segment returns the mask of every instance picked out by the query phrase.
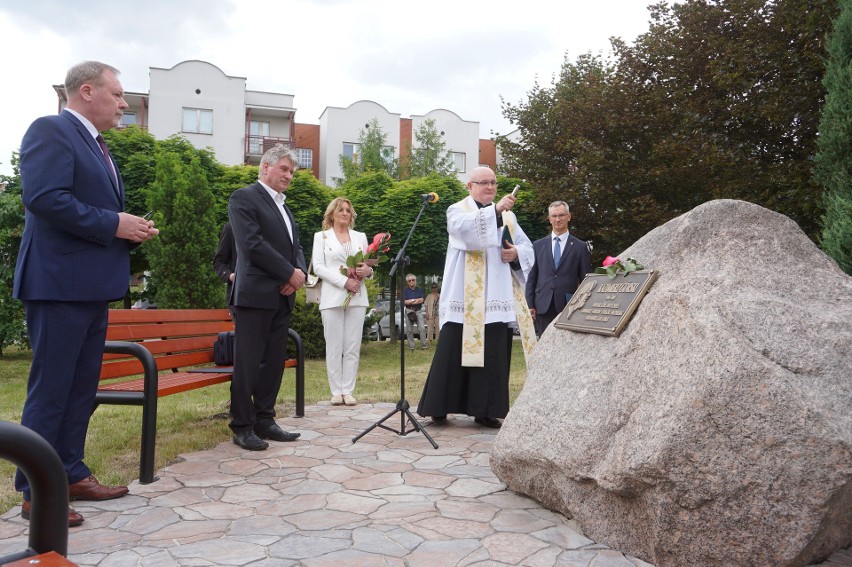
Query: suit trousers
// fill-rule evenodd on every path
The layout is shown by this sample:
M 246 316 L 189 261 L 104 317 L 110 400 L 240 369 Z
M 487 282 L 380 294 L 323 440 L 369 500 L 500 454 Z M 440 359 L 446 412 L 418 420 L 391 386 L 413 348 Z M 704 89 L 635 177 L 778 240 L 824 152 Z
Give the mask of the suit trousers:
M 552 322 L 560 313 L 555 309 L 554 302 L 551 301 L 550 305 L 545 313 L 537 312 L 536 317 L 534 321 L 534 325 L 537 336 L 540 338 L 543 333 Z
M 38 301 L 24 301 L 28 330 L 33 354 L 26 399 L 21 420 L 21 424 L 41 435 L 56 451 L 63 464 L 70 485 L 91 476 L 91 471 L 83 462 L 85 441 L 99 381 L 108 319 L 108 302 Z M 25 500 L 30 500 L 30 490 L 26 477 L 18 470 L 15 481 L 16 489 L 23 492 Z
M 282 380 L 287 351 L 288 330 L 291 311 L 286 296 L 280 296 L 278 309 L 266 309 L 235 306 L 235 349 L 234 372 L 231 384 L 231 421 L 229 426 L 234 432 L 251 430 L 259 426 L 264 428 L 274 424 L 276 402 Z
M 405 309 L 403 313 L 404 323 L 407 330 L 407 340 L 410 348 L 414 349 L 414 329 L 416 324 L 420 339 L 421 346 L 426 347 L 426 337 L 425 314 L 423 309 L 416 311 L 416 322 L 411 322 L 407 315 L 412 311 Z
M 329 386 L 332 395 L 352 394 L 354 390 L 358 371 L 361 345 L 365 318 L 367 306 L 351 306 L 346 309 L 339 307 L 324 309 L 320 311 L 322 319 L 326 346 L 326 363 Z

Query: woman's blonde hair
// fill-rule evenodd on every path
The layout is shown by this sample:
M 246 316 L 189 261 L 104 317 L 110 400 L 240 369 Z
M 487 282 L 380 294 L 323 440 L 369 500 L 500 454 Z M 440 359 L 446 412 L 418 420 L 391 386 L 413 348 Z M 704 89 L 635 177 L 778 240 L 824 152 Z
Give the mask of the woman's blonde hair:
M 333 227 L 333 214 L 342 208 L 343 204 L 348 204 L 350 208 L 351 214 L 349 228 L 354 228 L 357 215 L 351 202 L 349 199 L 342 197 L 335 197 L 328 205 L 325 212 L 322 223 L 322 229 L 327 230 Z

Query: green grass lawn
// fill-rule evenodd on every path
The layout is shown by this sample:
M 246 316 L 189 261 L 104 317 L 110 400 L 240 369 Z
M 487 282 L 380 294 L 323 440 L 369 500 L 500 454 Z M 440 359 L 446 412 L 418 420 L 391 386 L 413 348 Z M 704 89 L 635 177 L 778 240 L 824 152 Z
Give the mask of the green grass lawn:
M 229 398 L 229 384 L 221 384 L 161 398 L 158 403 L 158 425 L 155 469 L 160 469 L 175 461 L 180 454 L 205 450 L 230 439 L 226 404 Z M 138 477 L 140 439 L 141 435 L 141 407 L 104 405 L 96 410 L 91 421 L 87 440 L 85 461 L 102 482 L 109 484 L 126 484 Z M 358 377 L 354 396 L 361 402 L 397 402 L 400 397 L 399 343 L 369 341 L 363 343 Z M 18 352 L 10 350 L 0 360 L 0 419 L 20 423 L 31 357 L 28 351 Z M 405 350 L 406 399 L 413 405 L 418 402 L 435 349 L 431 347 L 427 350 Z M 305 400 L 307 405 L 330 399 L 324 360 L 307 360 L 306 365 L 306 387 Z M 20 503 L 20 494 L 14 490 L 14 468 L 8 461 L 0 461 L 0 514 Z M 526 373 L 520 341 L 515 341 L 512 356 L 513 362 L 510 383 L 510 402 L 514 401 L 523 386 Z M 294 371 L 287 369 L 279 398 L 278 413 L 280 417 L 295 414 Z

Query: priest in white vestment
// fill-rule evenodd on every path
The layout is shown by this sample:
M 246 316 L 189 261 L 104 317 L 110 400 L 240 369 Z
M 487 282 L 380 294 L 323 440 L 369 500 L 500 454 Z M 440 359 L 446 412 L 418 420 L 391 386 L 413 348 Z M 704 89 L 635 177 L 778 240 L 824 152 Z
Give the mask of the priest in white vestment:
M 512 327 L 517 323 L 516 300 L 526 307 L 523 291 L 525 276 L 535 263 L 532 243 L 518 224 L 511 210 L 517 199 L 509 193 L 494 204 L 497 189 L 495 172 L 486 167 L 477 167 L 472 171 L 467 187 L 470 195 L 447 209 L 448 248 L 439 303 L 440 331 L 438 344 L 417 411 L 420 416 L 430 416 L 435 424 L 445 423 L 448 413 L 467 414 L 486 427 L 499 428 L 509 409 L 509 369 L 512 344 Z

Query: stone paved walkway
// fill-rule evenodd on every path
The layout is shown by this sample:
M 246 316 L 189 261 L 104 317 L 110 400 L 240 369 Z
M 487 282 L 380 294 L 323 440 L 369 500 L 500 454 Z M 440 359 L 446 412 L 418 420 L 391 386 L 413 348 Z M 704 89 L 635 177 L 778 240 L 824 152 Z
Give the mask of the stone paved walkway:
M 131 484 L 129 496 L 109 502 L 77 502 L 74 507 L 86 517 L 84 525 L 69 532 L 69 559 L 83 566 L 113 567 L 210 566 L 250 565 L 255 566 L 479 566 L 654 567 L 587 539 L 576 523 L 504 488 L 489 469 L 489 455 L 495 432 L 475 425 L 470 418 L 451 416 L 447 426 L 427 428 L 440 447 L 436 451 L 418 431 L 403 437 L 378 427 L 353 444 L 351 439 L 395 408 L 391 403 L 334 408 L 326 403 L 306 408 L 306 417 L 278 420 L 285 429 L 302 432 L 300 440 L 290 443 L 271 443 L 268 451 L 248 452 L 227 441 L 210 450 L 183 456 L 181 461 L 159 472 L 160 480 L 149 485 Z M 27 525 L 16 506 L 0 521 L 0 556 L 27 548 Z M 384 423 L 398 431 L 399 414 Z

